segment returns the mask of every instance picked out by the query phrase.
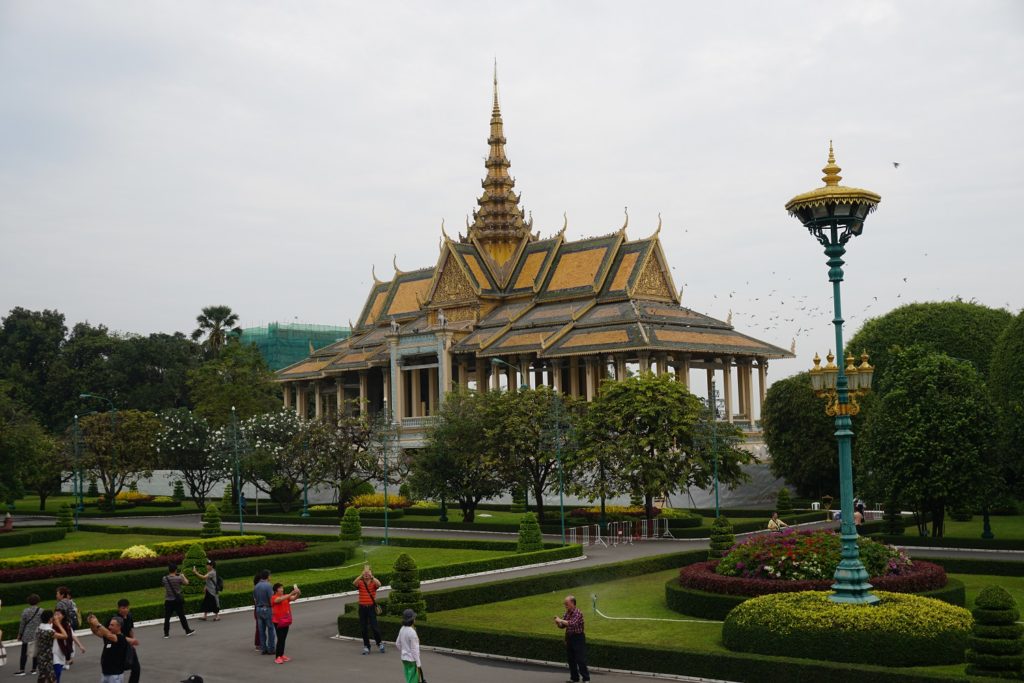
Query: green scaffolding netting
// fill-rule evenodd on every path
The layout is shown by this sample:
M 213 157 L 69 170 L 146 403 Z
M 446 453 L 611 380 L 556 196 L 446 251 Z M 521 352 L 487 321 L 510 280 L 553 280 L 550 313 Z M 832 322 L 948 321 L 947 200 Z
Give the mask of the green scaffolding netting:
M 319 349 L 350 336 L 351 330 L 347 327 L 293 323 L 271 323 L 266 326 L 243 328 L 240 340 L 244 343 L 252 343 L 257 347 L 271 369 L 275 371 L 301 361 L 310 354 L 310 348 Z

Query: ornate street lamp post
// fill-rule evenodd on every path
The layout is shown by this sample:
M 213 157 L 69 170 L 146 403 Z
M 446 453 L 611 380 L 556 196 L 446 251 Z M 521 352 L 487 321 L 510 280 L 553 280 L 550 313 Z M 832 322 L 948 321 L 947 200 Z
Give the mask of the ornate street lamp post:
M 860 411 L 855 397 L 870 389 L 873 368 L 868 364 L 865 353 L 861 367 L 854 367 L 852 355 L 844 364 L 840 284 L 843 279 L 845 245 L 853 237 L 861 234 L 866 216 L 875 210 L 881 198 L 875 192 L 838 185 L 841 178 L 830 141 L 828 163 L 823 169 L 825 186 L 793 197 L 784 207 L 824 246 L 833 292 L 836 351 L 841 364 L 835 366 L 830 352 L 826 368 L 819 368 L 820 358 L 816 358 L 815 367 L 811 372 L 812 384 L 818 394 L 829 399 L 827 413 L 834 416 L 838 446 L 841 504 L 841 560 L 836 570 L 831 601 L 854 604 L 870 604 L 878 602 L 879 598 L 870 592 L 869 576 L 859 558 L 858 537 L 854 523 L 851 444 L 853 435 L 851 417 Z
M 240 475 L 240 470 L 238 444 L 238 429 L 236 412 L 234 406 L 231 407 L 232 421 L 232 436 L 234 460 L 234 486 L 237 503 L 239 523 L 239 533 L 244 536 L 244 511 L 242 505 L 243 496 L 242 491 L 242 481 Z M 258 492 L 257 490 L 257 513 L 258 511 Z

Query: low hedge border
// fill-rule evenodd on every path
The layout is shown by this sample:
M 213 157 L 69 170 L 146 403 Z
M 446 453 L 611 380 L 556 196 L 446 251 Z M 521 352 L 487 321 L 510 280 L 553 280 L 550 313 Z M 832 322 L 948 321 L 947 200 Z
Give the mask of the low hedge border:
M 698 590 L 681 585 L 678 578 L 672 578 L 665 584 L 665 600 L 668 608 L 685 615 L 722 622 L 732 609 L 749 599 L 751 596 L 725 595 Z M 963 606 L 967 603 L 964 583 L 956 579 L 948 578 L 945 586 L 938 589 L 912 594 L 935 599 L 957 606 Z
M 41 543 L 63 540 L 68 530 L 62 527 L 34 527 L 0 533 L 0 548 L 26 546 Z
M 942 566 L 947 573 L 973 574 L 1007 576 L 1021 576 L 1024 572 L 1024 562 L 1009 560 L 987 560 L 971 558 L 920 557 L 920 552 L 914 556 Z
M 226 579 L 254 575 L 263 569 L 279 572 L 299 570 L 314 567 L 341 566 L 353 556 L 353 550 L 336 542 L 325 546 L 313 546 L 299 553 L 227 560 L 218 563 L 218 570 Z M 75 596 L 101 595 L 110 592 L 112 576 L 109 572 L 53 579 L 0 584 L 0 600 L 9 605 L 21 604 L 29 594 L 52 595 L 60 585 L 69 587 Z M 145 569 L 118 572 L 115 577 L 118 590 L 127 591 L 159 588 L 162 576 L 166 574 L 166 567 L 154 567 Z M 7 630 L 7 625 L 0 624 L 0 628 Z
M 949 680 L 948 676 L 916 672 L 902 672 L 896 669 L 875 666 L 826 662 L 784 657 L 725 652 L 692 651 L 678 648 L 664 648 L 588 639 L 588 662 L 591 666 L 637 671 L 640 662 L 644 671 L 753 683 L 778 683 L 780 676 L 789 683 L 819 683 L 824 680 L 834 683 L 929 683 Z M 426 645 L 521 658 L 562 663 L 565 656 L 564 640 L 557 635 L 543 636 L 510 633 L 506 630 L 479 628 L 467 629 L 437 625 L 426 621 L 416 626 L 421 642 Z M 361 637 L 358 619 L 354 613 L 338 617 L 339 635 Z M 394 639 L 401 624 L 395 617 L 381 617 L 380 622 L 385 639 Z
M 939 548 L 977 549 L 1000 550 L 1024 550 L 1024 539 L 1004 539 L 1000 538 L 990 539 L 971 539 L 946 537 L 936 538 L 913 535 L 891 535 L 879 534 L 873 536 L 874 539 L 888 544 L 901 546 Z

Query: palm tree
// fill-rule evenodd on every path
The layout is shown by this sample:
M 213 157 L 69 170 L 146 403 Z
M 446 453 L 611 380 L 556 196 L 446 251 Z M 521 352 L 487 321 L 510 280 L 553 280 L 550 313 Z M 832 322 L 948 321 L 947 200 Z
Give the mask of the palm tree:
M 229 335 L 240 336 L 242 329 L 237 326 L 238 317 L 229 306 L 217 305 L 204 307 L 200 315 L 196 317 L 198 328 L 190 335 L 194 341 L 199 341 L 205 334 L 206 338 L 202 343 L 207 350 L 216 355 L 228 340 Z

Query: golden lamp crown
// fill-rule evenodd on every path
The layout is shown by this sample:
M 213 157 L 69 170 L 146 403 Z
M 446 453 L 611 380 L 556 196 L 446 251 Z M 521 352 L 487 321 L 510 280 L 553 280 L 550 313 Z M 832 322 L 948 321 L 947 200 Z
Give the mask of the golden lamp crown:
M 858 366 L 852 353 L 846 356 L 845 367 L 842 372 L 847 381 L 847 402 L 841 402 L 839 386 L 840 369 L 835 362 L 835 357 L 830 350 L 826 357 L 826 365 L 822 368 L 820 356 L 816 353 L 813 359 L 813 366 L 809 372 L 811 381 L 812 389 L 819 398 L 827 399 L 826 412 L 829 416 L 844 415 L 855 415 L 859 413 L 860 407 L 856 399 L 865 395 L 871 391 L 874 368 L 869 362 L 868 354 L 864 351 L 860 357 L 861 362 Z

